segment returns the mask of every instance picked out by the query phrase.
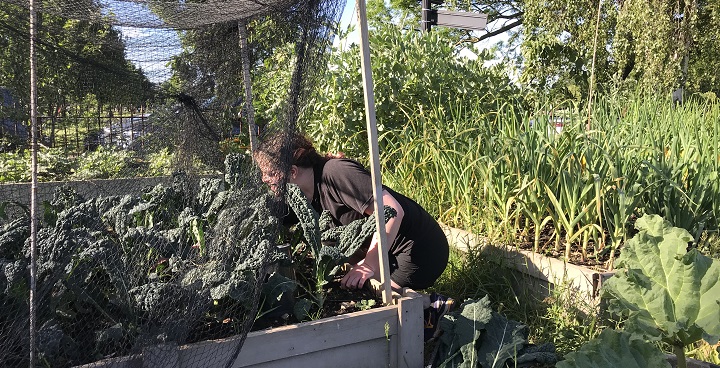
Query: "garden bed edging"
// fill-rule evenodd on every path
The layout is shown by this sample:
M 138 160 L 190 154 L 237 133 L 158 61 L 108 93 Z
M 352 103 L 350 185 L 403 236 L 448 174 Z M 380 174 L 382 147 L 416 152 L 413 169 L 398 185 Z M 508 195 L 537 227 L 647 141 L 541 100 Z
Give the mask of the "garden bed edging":
M 396 368 L 415 368 L 423 366 L 424 353 L 423 334 L 423 303 L 421 295 L 408 289 L 401 296 L 396 293 L 395 304 L 358 312 L 249 333 L 237 358 L 230 367 L 279 368 L 313 367 L 318 368 L 328 367 L 365 368 L 389 367 Z M 146 348 L 144 354 L 102 360 L 85 366 L 96 368 L 106 367 L 121 368 L 146 367 L 217 367 L 217 357 L 231 357 L 240 337 L 231 337 L 224 339 L 205 341 L 181 346 L 165 345 Z
M 588 267 L 571 264 L 559 259 L 545 256 L 541 254 L 515 248 L 494 246 L 488 243 L 486 238 L 461 229 L 443 226 L 446 235 L 451 246 L 461 251 L 466 252 L 471 249 L 478 249 L 484 254 L 490 255 L 492 259 L 497 261 L 511 269 L 520 273 L 528 278 L 530 282 L 524 282 L 516 286 L 528 289 L 532 294 L 542 298 L 549 296 L 553 288 L 561 285 L 572 290 L 590 305 L 597 305 L 600 301 L 599 293 L 603 283 L 615 273 L 595 270 Z

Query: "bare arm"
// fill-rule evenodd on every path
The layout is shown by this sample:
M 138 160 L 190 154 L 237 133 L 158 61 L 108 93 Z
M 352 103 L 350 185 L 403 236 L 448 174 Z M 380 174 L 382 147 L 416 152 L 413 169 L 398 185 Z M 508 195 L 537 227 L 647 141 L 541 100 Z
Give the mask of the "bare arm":
M 353 289 L 362 287 L 367 279 L 371 278 L 379 274 L 380 267 L 378 254 L 379 248 L 378 234 L 376 232 L 372 239 L 364 259 L 360 261 L 347 273 L 341 282 L 342 287 Z M 397 214 L 396 216 L 386 221 L 385 228 L 388 244 L 392 244 L 397 236 L 404 214 L 403 209 L 397 201 L 387 190 L 383 190 L 382 196 L 384 205 L 391 207 L 396 210 Z M 374 212 L 374 207 L 370 207 L 364 212 L 371 216 Z

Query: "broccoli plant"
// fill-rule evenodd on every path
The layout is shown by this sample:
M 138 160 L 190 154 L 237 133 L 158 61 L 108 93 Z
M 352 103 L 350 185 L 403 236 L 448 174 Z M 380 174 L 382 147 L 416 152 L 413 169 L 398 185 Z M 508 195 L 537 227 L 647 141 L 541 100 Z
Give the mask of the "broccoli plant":
M 636 221 L 637 234 L 627 242 L 620 257 L 616 261 L 617 272 L 603 287 L 604 296 L 610 299 L 610 311 L 628 317 L 623 329 L 652 341 L 663 341 L 669 344 L 678 358 L 678 367 L 685 367 L 684 347 L 701 339 L 705 340 L 712 345 L 717 343 L 720 336 L 720 263 L 702 254 L 696 249 L 688 250 L 688 244 L 694 239 L 686 230 L 675 227 L 658 215 L 645 215 Z
M 622 253 L 615 263 L 617 273 L 602 286 L 603 297 L 609 301 L 609 311 L 627 318 L 622 331 L 606 330 L 599 337 L 588 342 L 578 351 L 570 354 L 558 367 L 614 367 L 620 365 L 630 367 L 671 367 L 664 354 L 654 343 L 661 340 L 671 346 L 677 358 L 677 368 L 687 368 L 684 348 L 702 339 L 714 346 L 720 337 L 720 265 L 717 261 L 703 255 L 696 249 L 687 250 L 694 238 L 684 229 L 675 227 L 658 215 L 645 215 L 634 222 L 638 233 L 626 243 Z
M 537 364 L 552 364 L 556 362 L 555 348 L 552 344 L 534 345 L 528 343 L 528 330 L 526 326 L 518 322 L 510 320 L 491 309 L 489 298 L 486 296 L 478 300 L 467 300 L 458 309 L 445 314 L 439 322 L 439 327 L 443 332 L 438 343 L 437 352 L 432 363 L 432 367 L 444 368 L 455 367 L 476 367 L 495 368 L 533 366 Z

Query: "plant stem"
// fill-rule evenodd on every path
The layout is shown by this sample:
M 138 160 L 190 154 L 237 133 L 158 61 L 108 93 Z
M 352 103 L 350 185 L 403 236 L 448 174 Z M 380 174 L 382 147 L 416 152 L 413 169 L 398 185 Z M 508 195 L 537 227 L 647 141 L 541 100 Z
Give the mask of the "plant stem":
M 684 346 L 681 344 L 673 344 L 673 352 L 676 356 L 677 360 L 677 368 L 687 368 L 687 364 L 684 351 Z

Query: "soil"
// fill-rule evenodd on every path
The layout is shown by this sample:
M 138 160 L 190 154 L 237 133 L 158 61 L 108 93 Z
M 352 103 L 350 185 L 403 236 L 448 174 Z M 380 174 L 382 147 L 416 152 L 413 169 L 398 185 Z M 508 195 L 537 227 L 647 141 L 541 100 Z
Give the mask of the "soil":
M 321 309 L 316 306 L 312 307 L 310 315 L 315 319 L 326 318 L 369 309 L 377 308 L 382 306 L 382 298 L 367 286 L 365 288 L 354 290 L 341 289 L 339 279 L 326 284 L 324 288 L 325 296 L 323 306 Z M 304 298 L 311 300 L 313 299 L 308 295 L 298 295 L 283 302 L 280 307 L 264 315 L 254 322 L 252 331 L 295 324 L 301 322 L 295 316 L 293 312 L 295 301 Z
M 603 246 L 592 239 L 588 239 L 587 245 L 584 252 L 582 248 L 582 241 L 577 241 L 571 245 L 569 263 L 580 266 L 584 266 L 597 271 L 607 271 L 609 268 L 610 256 L 609 235 L 606 233 L 604 237 L 606 244 Z M 560 250 L 555 250 L 555 230 L 553 226 L 549 224 L 540 231 L 539 253 L 546 256 L 560 259 L 564 258 L 564 249 L 565 245 L 564 241 L 565 233 L 560 233 Z M 532 251 L 534 244 L 534 229 L 531 223 L 528 228 L 518 232 L 515 237 L 515 243 L 519 249 Z M 615 260 L 619 255 L 621 250 L 616 250 L 614 254 Z M 633 234 L 628 234 L 629 239 Z

